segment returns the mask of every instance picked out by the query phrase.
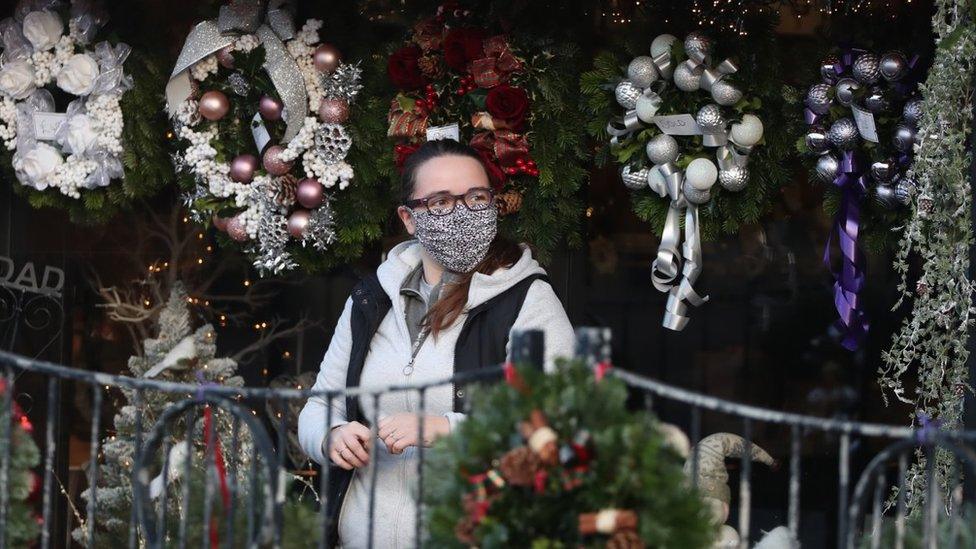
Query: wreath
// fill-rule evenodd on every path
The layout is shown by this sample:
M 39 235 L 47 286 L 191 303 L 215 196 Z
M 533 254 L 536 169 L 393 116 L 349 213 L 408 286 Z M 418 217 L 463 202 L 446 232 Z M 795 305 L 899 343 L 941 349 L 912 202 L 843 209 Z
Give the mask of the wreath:
M 2 162 L 19 184 L 16 188 L 35 207 L 53 206 L 69 210 L 73 221 L 103 221 L 135 199 L 153 195 L 172 176 L 172 169 L 159 142 L 162 132 L 155 96 L 159 81 L 154 64 L 144 55 L 134 55 L 125 43 L 93 42 L 105 21 L 100 15 L 86 10 L 82 2 L 72 2 L 70 8 L 55 0 L 20 1 L 12 16 L 0 22 L 3 62 L 0 68 L 0 137 L 3 143 Z
M 494 188 L 504 230 L 514 237 L 535 245 L 544 257 L 566 236 L 576 243 L 579 204 L 574 196 L 587 172 L 581 164 L 586 157 L 583 125 L 576 105 L 573 81 L 566 77 L 573 72 L 578 49 L 573 45 L 493 33 L 473 19 L 473 13 L 450 3 L 439 7 L 435 16 L 420 21 L 413 28 L 407 42 L 389 55 L 387 70 L 390 81 L 398 91 L 388 110 L 388 136 L 394 140 L 395 165 L 401 168 L 408 157 L 427 139 L 452 138 L 471 145 L 479 154 Z M 506 224 L 505 218 L 518 220 Z
M 836 325 L 842 334 L 842 346 L 855 350 L 868 332 L 868 323 L 859 296 L 864 284 L 863 235 L 872 233 L 872 247 L 883 247 L 885 240 L 893 238 L 893 229 L 905 215 L 916 188 L 915 180 L 908 174 L 911 167 L 916 133 L 922 112 L 917 83 L 920 76 L 918 56 L 908 57 L 895 50 L 880 55 L 863 50 L 847 50 L 827 56 L 820 64 L 821 81 L 811 86 L 806 96 L 804 113 L 809 129 L 798 145 L 801 151 L 815 158 L 814 178 L 834 189 L 826 197 L 827 209 L 836 216 L 824 261 L 830 269 L 830 241 L 837 240 L 842 268 L 834 274 L 834 301 L 840 317 Z M 865 200 L 870 193 L 874 200 Z
M 611 157 L 621 166 L 621 179 L 633 193 L 638 216 L 653 223 L 663 236 L 653 268 L 654 287 L 669 294 L 663 326 L 680 331 L 688 323 L 688 305 L 699 305 L 707 300 L 693 289 L 702 267 L 700 240 L 721 231 L 734 232 L 743 223 L 756 221 L 764 208 L 769 190 L 788 180 L 782 170 L 766 170 L 774 160 L 759 147 L 755 162 L 748 162 L 755 147 L 765 144 L 760 109 L 765 117 L 764 100 L 741 86 L 750 79 L 736 79 L 740 67 L 731 58 L 713 62 L 715 43 L 701 32 L 692 32 L 682 41 L 669 34 L 658 35 L 650 45 L 650 55 L 635 56 L 623 70 L 612 53 L 602 53 L 595 59 L 595 69 L 582 75 L 580 83 L 588 101 L 587 109 L 594 117 L 590 132 L 608 141 L 602 158 Z M 625 112 L 621 115 L 614 109 L 613 102 Z
M 344 160 L 353 142 L 345 126 L 350 114 L 350 105 L 360 90 L 361 69 L 355 64 L 342 63 L 339 50 L 318 40 L 321 21 L 309 20 L 296 33 L 289 13 L 272 2 L 265 13 L 255 2 L 237 1 L 221 8 L 219 19 L 198 24 L 188 37 L 166 91 L 178 143 L 177 167 L 188 176 L 186 202 L 195 216 L 227 234 L 227 240 L 241 243 L 259 273 L 276 275 L 301 266 L 313 271 L 323 261 L 315 256 L 328 255 L 338 243 L 346 257 L 355 256 L 373 231 L 343 232 L 334 204 L 346 200 L 355 203 L 360 197 L 346 195 L 354 176 L 352 166 Z M 343 216 L 360 213 L 346 209 Z
M 425 517 L 429 534 L 426 544 L 435 547 L 585 547 L 589 548 L 710 547 L 718 528 L 705 503 L 683 475 L 681 454 L 688 451 L 688 440 L 677 428 L 661 423 L 647 413 L 626 411 L 627 390 L 622 382 L 611 377 L 599 379 L 607 364 L 593 369 L 581 360 L 560 364 L 556 371 L 548 375 L 537 369 L 506 367 L 507 382 L 474 391 L 471 413 L 455 432 L 437 441 L 426 462 Z

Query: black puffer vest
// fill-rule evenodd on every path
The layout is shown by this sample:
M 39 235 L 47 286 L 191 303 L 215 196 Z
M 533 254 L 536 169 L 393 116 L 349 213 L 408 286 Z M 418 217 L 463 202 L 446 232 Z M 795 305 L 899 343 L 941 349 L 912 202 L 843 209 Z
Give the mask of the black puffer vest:
M 534 274 L 520 281 L 504 292 L 469 311 L 456 344 L 454 372 L 458 373 L 501 364 L 506 360 L 506 349 L 511 329 L 520 311 L 530 286 L 537 280 L 549 281 L 544 274 Z M 358 387 L 370 344 L 381 323 L 391 309 L 392 303 L 374 273 L 361 281 L 353 290 L 351 316 L 351 349 L 346 381 L 346 388 Z M 330 549 L 336 547 L 338 542 L 338 520 L 340 511 L 353 474 L 330 463 L 327 496 L 329 524 L 327 545 Z M 369 425 L 363 414 L 357 397 L 346 397 L 347 420 Z M 463 389 L 455 389 L 453 411 L 464 411 L 465 395 Z

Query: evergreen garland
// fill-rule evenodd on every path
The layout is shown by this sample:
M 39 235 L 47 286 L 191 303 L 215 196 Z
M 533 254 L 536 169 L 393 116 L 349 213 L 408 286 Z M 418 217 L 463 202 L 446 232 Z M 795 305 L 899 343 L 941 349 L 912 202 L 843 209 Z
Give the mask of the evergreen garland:
M 745 37 L 719 29 L 708 33 L 716 39 L 716 47 L 721 49 L 713 55 L 714 59 L 736 58 L 741 69 L 733 76 L 746 85 L 746 99 L 734 107 L 737 112 L 755 112 L 762 120 L 765 131 L 762 142 L 751 153 L 749 159 L 749 183 L 742 192 L 714 192 L 711 201 L 699 207 L 702 239 L 708 240 L 737 232 L 741 225 L 758 221 L 779 189 L 793 180 L 788 160 L 795 155 L 794 136 L 799 132 L 800 118 L 797 111 L 800 100 L 797 90 L 784 83 L 778 42 L 773 28 L 774 18 L 766 16 L 750 22 L 751 31 Z M 612 51 L 602 51 L 595 57 L 592 70 L 581 74 L 580 87 L 583 97 L 582 108 L 587 115 L 586 131 L 600 142 L 595 157 L 596 166 L 603 166 L 612 160 L 621 165 L 644 159 L 644 144 L 657 132 L 656 128 L 647 129 L 616 147 L 610 147 L 606 124 L 619 110 L 614 98 L 614 85 L 627 71 L 626 61 L 638 55 L 647 55 L 648 38 L 660 32 L 669 32 L 681 37 L 680 28 L 668 28 L 657 23 L 652 30 L 642 26 L 639 38 L 631 37 Z M 658 234 L 662 232 L 670 201 L 646 189 L 632 192 L 634 211 L 639 218 L 650 223 Z M 694 113 L 705 104 L 698 94 L 682 92 L 671 86 L 664 92 L 661 114 Z M 694 157 L 694 150 L 685 149 L 678 164 L 683 169 Z M 700 146 L 700 137 L 693 140 Z
M 476 546 L 486 548 L 513 547 L 553 548 L 602 547 L 607 543 L 607 535 L 580 535 L 580 515 L 610 508 L 637 512 L 637 533 L 646 547 L 708 548 L 717 531 L 699 495 L 690 489 L 682 470 L 682 459 L 664 441 L 655 418 L 645 412 L 631 413 L 626 410 L 627 389 L 621 381 L 610 378 L 597 381 L 593 370 L 581 362 L 560 363 L 556 372 L 547 375 L 533 368 L 520 368 L 513 384 L 500 384 L 473 392 L 472 412 L 453 434 L 438 441 L 428 455 L 425 477 L 425 518 L 430 536 L 425 545 L 442 548 Z M 526 468 L 532 463 L 519 425 L 534 414 L 541 412 L 559 438 L 558 445 L 575 457 L 546 468 L 541 492 L 535 480 L 525 487 Z M 488 489 L 488 497 L 479 497 L 480 490 L 470 477 L 493 470 L 503 479 L 501 488 L 497 479 Z M 487 500 L 488 504 L 480 520 L 473 520 L 474 509 Z
M 911 207 L 911 215 L 900 243 L 894 268 L 903 277 L 898 289 L 903 293 L 896 308 L 905 300 L 912 300 L 911 313 L 894 336 L 890 349 L 883 354 L 884 363 L 879 370 L 879 383 L 885 393 L 914 407 L 911 421 L 924 417 L 934 418 L 949 430 L 961 427 L 964 395 L 971 383 L 966 364 L 969 354 L 967 344 L 973 321 L 973 283 L 969 276 L 972 235 L 972 189 L 968 178 L 972 160 L 966 143 L 971 133 L 976 83 L 976 3 L 971 0 L 937 0 L 933 23 L 937 44 L 934 63 L 922 88 L 923 104 L 913 174 L 918 183 L 918 191 Z M 909 493 L 919 495 L 924 493 L 924 472 L 919 461 L 909 477 Z M 914 285 L 909 280 L 909 261 L 914 258 L 922 260 L 921 274 Z M 904 381 L 911 368 L 917 368 L 917 386 L 912 394 Z M 946 474 L 951 460 L 940 452 L 939 465 Z M 921 497 L 910 499 L 917 503 Z

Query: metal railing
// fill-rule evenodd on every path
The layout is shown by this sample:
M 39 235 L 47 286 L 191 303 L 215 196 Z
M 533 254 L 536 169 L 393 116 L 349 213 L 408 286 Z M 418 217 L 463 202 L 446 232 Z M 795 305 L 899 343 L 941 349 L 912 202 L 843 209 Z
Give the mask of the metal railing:
M 314 395 L 326 400 L 324 425 L 332 425 L 332 401 L 352 395 L 371 400 L 374 435 L 383 395 L 407 391 L 417 393 L 422 416 L 430 389 L 496 380 L 503 376 L 501 366 L 418 384 L 316 392 L 307 387 L 299 389 L 194 385 L 84 371 L 0 352 L 0 369 L 5 389 L 0 396 L 0 410 L 12 411 L 22 380 L 43 381 L 47 391 L 47 411 L 42 448 L 42 496 L 36 504 L 42 523 L 39 544 L 41 548 L 71 546 L 184 547 L 191 544 L 215 547 L 271 547 L 284 545 L 286 494 L 294 477 L 287 464 L 288 434 L 296 429 L 295 417 L 286 413 L 261 418 L 255 410 L 286 410 Z M 707 412 L 739 423 L 746 450 L 740 459 L 733 517 L 744 549 L 761 536 L 754 524 L 753 464 L 749 456 L 757 426 L 780 429 L 788 435 L 787 479 L 783 483 L 785 524 L 793 535 L 802 537 L 804 441 L 814 435 L 836 437 L 836 536 L 822 543 L 826 547 L 934 547 L 968 538 L 961 487 L 964 477 L 975 478 L 976 456 L 970 446 L 975 434 L 915 430 L 903 427 L 820 418 L 765 409 L 699 394 L 619 369 L 610 369 L 606 374 L 618 378 L 655 408 L 666 401 L 683 410 L 692 447 L 691 462 L 697 468 L 697 441 L 702 440 L 702 415 Z M 62 384 L 91 393 L 92 420 L 86 481 L 91 488 L 85 501 L 67 502 L 78 522 L 59 531 L 74 530 L 74 541 L 54 535 L 53 510 L 60 498 L 70 499 L 55 471 L 56 456 L 68 450 L 55 438 Z M 109 441 L 99 418 L 107 390 L 123 390 L 136 410 L 130 438 Z M 0 549 L 8 547 L 12 423 L 7 416 L 0 424 Z M 606 357 L 608 345 L 601 332 L 581 331 L 581 353 L 595 363 Z M 853 445 L 870 439 L 885 446 L 852 482 L 857 469 L 851 458 Z M 906 478 L 919 455 L 923 458 L 927 498 L 910 492 Z M 174 400 L 149 425 L 139 412 L 140 404 L 163 394 Z M 325 533 L 332 526 L 325 501 L 319 501 L 315 520 L 319 546 L 325 547 Z M 103 468 L 93 465 L 112 458 L 125 469 L 120 478 L 101 478 Z M 418 502 L 423 500 L 424 448 L 418 448 Z M 329 466 L 313 477 L 322 495 L 327 493 Z M 109 505 L 126 511 L 109 523 L 98 519 Z M 423 505 L 416 505 L 416 540 L 422 540 Z M 202 479 L 191 462 L 202 457 L 208 464 Z M 524 349 L 514 346 L 520 357 L 541 355 L 537 347 Z M 377 517 L 371 500 L 368 522 L 371 539 Z M 375 499 L 376 467 L 372 471 L 371 498 Z M 777 508 L 777 501 L 760 501 L 762 508 Z M 915 508 L 905 502 L 911 496 L 922 502 Z M 181 479 L 179 494 L 170 488 L 176 478 Z

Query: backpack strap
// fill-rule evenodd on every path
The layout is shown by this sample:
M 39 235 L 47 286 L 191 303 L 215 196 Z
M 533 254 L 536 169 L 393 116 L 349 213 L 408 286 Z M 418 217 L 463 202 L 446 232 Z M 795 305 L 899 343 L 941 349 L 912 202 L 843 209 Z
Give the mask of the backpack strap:
M 370 344 L 381 323 L 391 308 L 392 302 L 379 281 L 374 271 L 362 280 L 354 289 L 352 295 L 353 301 L 350 320 L 352 338 L 350 356 L 346 378 L 346 388 L 352 388 L 359 386 L 366 357 L 369 351 Z M 368 426 L 368 421 L 363 415 L 358 396 L 346 396 L 347 421 L 357 421 Z
M 550 280 L 545 274 L 537 273 L 521 280 L 504 292 L 473 308 L 469 311 L 456 345 L 454 371 L 456 373 L 478 369 L 503 363 L 507 358 L 506 353 L 510 332 L 521 310 L 527 294 L 532 284 L 538 280 L 551 284 Z M 459 412 L 464 410 L 465 396 L 465 389 L 454 387 L 454 411 Z

